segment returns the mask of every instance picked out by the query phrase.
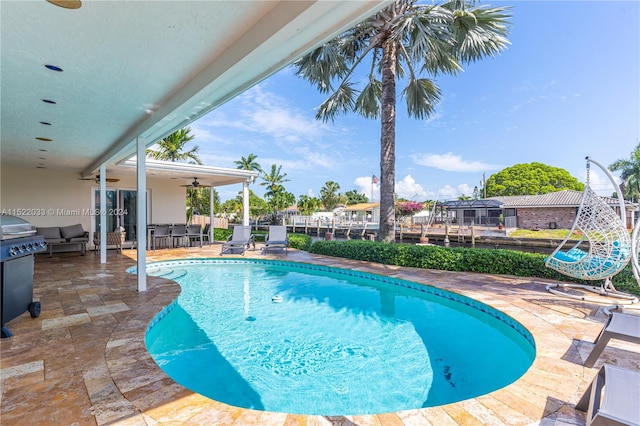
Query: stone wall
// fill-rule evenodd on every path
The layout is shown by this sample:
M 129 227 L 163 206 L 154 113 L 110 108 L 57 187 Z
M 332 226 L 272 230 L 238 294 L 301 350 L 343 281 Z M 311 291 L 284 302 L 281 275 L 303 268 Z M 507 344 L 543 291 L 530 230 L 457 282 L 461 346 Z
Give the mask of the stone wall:
M 518 227 L 522 229 L 551 229 L 555 228 L 564 229 L 570 229 L 574 223 L 577 211 L 576 207 L 565 207 L 559 208 L 546 207 L 542 208 L 517 208 L 518 222 Z

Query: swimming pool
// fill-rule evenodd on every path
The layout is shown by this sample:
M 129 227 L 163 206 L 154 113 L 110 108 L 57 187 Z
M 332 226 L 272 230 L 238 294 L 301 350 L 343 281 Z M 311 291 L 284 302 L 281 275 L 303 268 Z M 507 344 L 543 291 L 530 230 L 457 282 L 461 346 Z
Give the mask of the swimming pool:
M 529 368 L 535 355 L 535 345 L 529 332 L 512 318 L 477 301 L 432 287 L 394 278 L 355 271 L 282 261 L 231 259 L 201 259 L 155 263 L 147 265 L 147 273 L 173 279 L 181 285 L 182 293 L 176 301 L 162 311 L 149 325 L 146 337 L 147 348 L 155 361 L 175 381 L 196 392 L 230 405 L 261 410 L 305 414 L 329 415 L 372 414 L 440 405 L 478 396 L 511 384 Z

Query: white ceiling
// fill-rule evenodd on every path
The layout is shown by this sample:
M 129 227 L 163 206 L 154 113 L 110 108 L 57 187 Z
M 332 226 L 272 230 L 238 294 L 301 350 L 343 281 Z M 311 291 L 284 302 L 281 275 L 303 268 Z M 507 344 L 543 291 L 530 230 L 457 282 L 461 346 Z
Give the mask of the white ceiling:
M 0 5 L 0 152 L 2 164 L 31 169 L 38 167 L 73 170 L 85 176 L 92 175 L 104 162 L 108 168 L 134 154 L 136 137 L 142 136 L 148 145 L 191 122 L 290 63 L 312 48 L 365 18 L 391 2 L 387 0 L 355 1 L 112 1 L 84 0 L 81 8 L 75 10 L 58 7 L 44 0 L 1 0 Z M 49 63 L 64 70 L 58 73 L 44 67 Z M 43 99 L 53 100 L 57 104 L 46 104 Z M 38 137 L 53 139 L 49 142 L 37 140 Z

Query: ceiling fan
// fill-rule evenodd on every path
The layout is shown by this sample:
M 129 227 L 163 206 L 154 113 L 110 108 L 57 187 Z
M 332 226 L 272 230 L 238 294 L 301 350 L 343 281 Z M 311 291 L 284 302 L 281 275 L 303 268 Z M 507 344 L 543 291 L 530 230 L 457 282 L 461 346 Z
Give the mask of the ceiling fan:
M 80 180 L 92 180 L 99 184 L 100 180 L 100 176 L 99 174 L 94 177 L 96 178 L 80 178 Z M 121 180 L 118 178 L 105 178 L 106 182 L 115 183 L 115 182 L 119 182 Z
M 202 185 L 198 182 L 197 177 L 194 177 L 194 179 L 192 183 L 191 184 L 181 185 L 179 186 L 190 188 L 198 188 Z

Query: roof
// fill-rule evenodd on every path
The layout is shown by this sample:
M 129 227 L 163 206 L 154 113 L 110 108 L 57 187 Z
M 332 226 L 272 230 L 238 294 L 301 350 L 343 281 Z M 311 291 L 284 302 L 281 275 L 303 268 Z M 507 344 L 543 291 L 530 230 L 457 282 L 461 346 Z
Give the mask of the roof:
M 502 202 L 496 199 L 479 199 L 477 200 L 455 200 L 438 203 L 438 206 L 447 208 L 452 209 L 469 209 L 492 208 L 501 208 Z
M 533 195 L 517 197 L 516 199 L 504 202 L 503 208 L 522 208 L 545 207 L 576 207 L 580 205 L 581 200 L 583 193 L 582 191 L 568 190 L 564 190 L 556 192 L 538 195 Z M 610 197 L 602 197 L 607 204 L 614 205 L 618 205 L 620 201 L 616 198 Z
M 560 207 L 579 207 L 583 193 L 582 191 L 564 190 L 545 194 L 537 195 L 509 196 L 493 197 L 485 199 L 473 200 L 456 200 L 439 203 L 438 206 L 445 207 L 451 209 L 469 209 L 492 208 L 526 208 L 549 207 L 559 208 Z M 606 203 L 615 206 L 619 205 L 619 199 L 611 197 L 602 197 Z M 637 207 L 637 203 L 625 202 L 627 206 L 633 208 Z
M 84 177 L 92 175 L 104 164 L 108 168 L 134 155 L 138 137 L 148 146 L 172 132 L 185 126 L 284 67 L 315 47 L 390 4 L 392 0 L 336 1 L 166 1 L 83 1 L 79 9 L 68 9 L 40 1 L 0 1 L 0 71 L 2 163 L 30 170 L 38 167 L 76 171 Z
M 179 180 L 181 184 L 187 185 L 196 180 L 204 187 L 211 186 L 215 187 L 246 182 L 252 183 L 258 177 L 259 173 L 255 171 L 251 171 L 207 166 L 203 165 L 179 163 L 146 159 L 146 173 L 148 176 L 173 179 Z M 136 167 L 137 163 L 133 158 L 124 162 L 118 167 L 114 168 L 108 176 L 130 175 L 136 173 Z
M 372 210 L 376 208 L 379 208 L 379 203 L 359 203 L 357 204 L 349 205 L 344 207 L 343 211 L 365 211 Z

